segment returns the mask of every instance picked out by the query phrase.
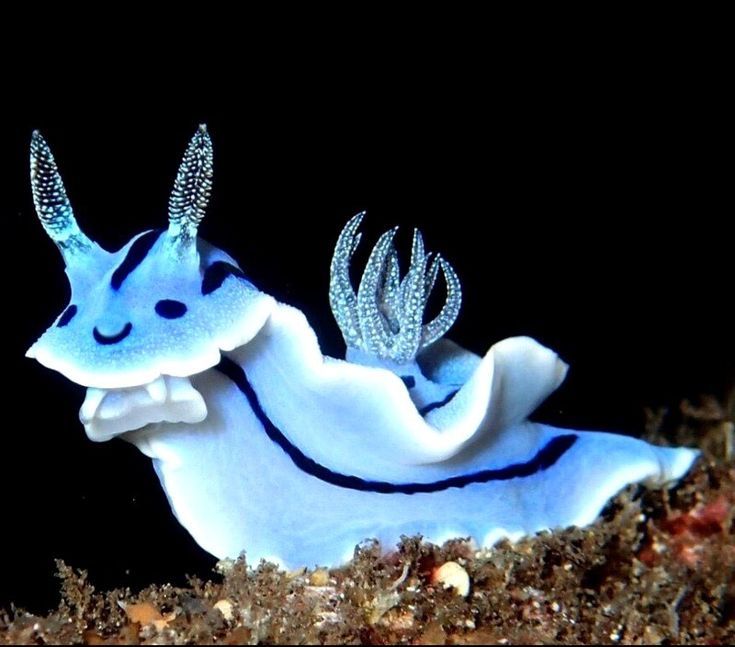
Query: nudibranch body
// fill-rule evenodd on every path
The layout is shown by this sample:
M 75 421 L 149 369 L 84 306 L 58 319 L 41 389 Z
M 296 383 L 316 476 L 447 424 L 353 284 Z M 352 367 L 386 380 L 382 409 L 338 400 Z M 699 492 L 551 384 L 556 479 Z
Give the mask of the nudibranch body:
M 212 185 L 212 148 L 206 129 L 201 126 L 186 151 L 170 199 L 168 229 L 143 232 L 115 254 L 102 249 L 79 230 L 50 150 L 37 132 L 31 146 L 31 175 L 35 205 L 44 228 L 62 252 L 72 289 L 71 303 L 27 353 L 88 389 L 79 414 L 89 438 L 99 441 L 121 436 L 150 457 L 176 516 L 204 549 L 219 557 L 269 558 L 289 567 L 343 562 L 362 539 L 376 537 L 388 548 L 403 535 L 420 533 L 431 542 L 471 535 L 482 546 L 542 530 L 592 523 L 606 502 L 625 485 L 639 480 L 660 486 L 681 478 L 698 455 L 694 449 L 657 447 L 637 439 L 609 433 L 562 429 L 528 421 L 528 416 L 563 381 L 567 367 L 554 352 L 525 336 L 502 340 L 481 357 L 443 337 L 459 313 L 461 294 L 457 275 L 447 260 L 426 253 L 421 235 L 415 231 L 409 267 L 402 278 L 392 230 L 381 237 L 371 254 L 356 294 L 349 277 L 350 260 L 357 245 L 362 213 L 350 220 L 338 240 L 331 268 L 330 303 L 347 345 L 346 361 L 324 356 L 304 314 L 256 289 L 231 257 L 196 236 Z M 425 304 L 440 272 L 447 286 L 446 302 L 436 318 L 424 324 Z

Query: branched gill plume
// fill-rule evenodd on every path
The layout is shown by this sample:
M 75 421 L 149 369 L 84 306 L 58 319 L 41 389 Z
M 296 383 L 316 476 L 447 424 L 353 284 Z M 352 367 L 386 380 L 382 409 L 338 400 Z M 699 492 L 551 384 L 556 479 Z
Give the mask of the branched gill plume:
M 330 293 L 330 304 L 347 346 L 367 352 L 379 358 L 401 364 L 411 361 L 420 350 L 443 336 L 456 320 L 461 306 L 461 288 L 459 280 L 452 266 L 438 254 L 426 253 L 421 233 L 415 228 L 413 239 L 410 264 L 405 276 L 401 279 L 398 255 L 393 243 L 397 227 L 386 232 L 378 239 L 367 262 L 356 295 L 349 276 L 350 262 L 362 235 L 357 231 L 366 212 L 361 212 L 348 221 L 338 239 L 331 264 Z M 424 313 L 440 267 L 447 286 L 447 296 L 439 315 L 428 323 L 423 323 Z

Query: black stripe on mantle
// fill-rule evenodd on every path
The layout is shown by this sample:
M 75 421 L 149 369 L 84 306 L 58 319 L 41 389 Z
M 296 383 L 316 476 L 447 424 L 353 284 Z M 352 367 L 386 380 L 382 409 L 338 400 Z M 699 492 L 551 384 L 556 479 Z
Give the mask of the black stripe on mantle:
M 115 291 L 119 290 L 125 280 L 143 261 L 164 230 L 162 229 L 156 229 L 147 232 L 137 238 L 128 251 L 125 258 L 115 270 L 111 278 L 111 286 Z
M 409 494 L 437 492 L 451 488 L 460 488 L 475 483 L 485 483 L 493 481 L 501 481 L 532 476 L 551 467 L 570 449 L 577 439 L 576 434 L 567 434 L 554 437 L 528 461 L 521 463 L 515 463 L 499 469 L 489 469 L 426 483 L 395 483 L 369 480 L 332 471 L 307 456 L 291 443 L 269 418 L 262 408 L 255 391 L 249 382 L 243 369 L 229 358 L 223 357 L 216 368 L 233 382 L 246 397 L 253 411 L 263 426 L 268 437 L 284 451 L 299 469 L 321 480 L 336 486 L 356 490 L 386 494 Z

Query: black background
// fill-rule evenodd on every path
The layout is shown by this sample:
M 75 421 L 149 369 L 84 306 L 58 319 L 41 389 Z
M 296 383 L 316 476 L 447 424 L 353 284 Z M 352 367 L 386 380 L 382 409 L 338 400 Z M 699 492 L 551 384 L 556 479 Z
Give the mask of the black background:
M 4 562 L 0 586 L 0 608 L 13 602 L 40 612 L 56 603 L 53 557 L 88 570 L 98 588 L 183 580 L 184 572 L 207 577 L 214 563 L 175 521 L 147 458 L 121 440 L 97 445 L 87 440 L 77 416 L 84 390 L 22 355 L 67 304 L 68 292 L 61 258 L 34 216 L 28 181 L 28 145 L 32 129 L 40 128 L 54 152 L 82 229 L 105 247 L 114 251 L 139 231 L 164 224 L 168 194 L 186 144 L 199 122 L 207 122 L 215 147 L 214 194 L 200 235 L 232 254 L 257 286 L 306 312 L 327 354 L 341 354 L 342 343 L 327 302 L 328 268 L 334 241 L 348 217 L 367 208 L 359 267 L 380 232 L 400 224 L 399 244 L 407 255 L 412 227 L 421 227 L 428 249 L 440 251 L 453 263 L 464 285 L 463 310 L 449 336 L 479 353 L 507 335 L 528 334 L 556 350 L 572 366 L 566 383 L 538 415 L 562 426 L 641 433 L 644 406 L 676 406 L 681 398 L 722 392 L 735 373 L 731 314 L 733 265 L 730 132 L 724 82 L 710 63 L 717 58 L 678 43 L 631 54 L 626 43 L 613 39 L 597 50 L 552 43 L 524 56 L 524 41 L 506 49 L 478 41 L 458 51 L 438 39 L 380 63 L 375 42 L 359 60 L 342 59 L 358 43 L 336 45 L 315 59 L 298 54 L 276 65 L 269 50 L 235 65 L 215 92 L 204 70 L 187 68 L 186 82 L 161 71 L 159 81 L 142 85 L 134 72 L 118 83 L 70 88 L 64 75 L 44 81 L 43 93 L 8 92 L 2 139 L 3 307 L 3 522 Z

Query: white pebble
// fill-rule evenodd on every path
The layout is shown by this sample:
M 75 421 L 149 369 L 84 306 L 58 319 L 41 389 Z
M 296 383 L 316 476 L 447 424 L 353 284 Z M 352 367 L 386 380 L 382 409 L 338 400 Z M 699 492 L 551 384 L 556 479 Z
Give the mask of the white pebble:
M 445 563 L 433 572 L 432 579 L 432 583 L 441 583 L 444 588 L 448 588 L 453 587 L 458 595 L 465 597 L 469 594 L 470 586 L 470 579 L 468 573 L 461 565 L 456 562 L 451 561 Z
M 214 604 L 214 608 L 220 611 L 220 612 L 226 621 L 232 621 L 233 617 L 233 603 L 226 599 L 221 599 Z

